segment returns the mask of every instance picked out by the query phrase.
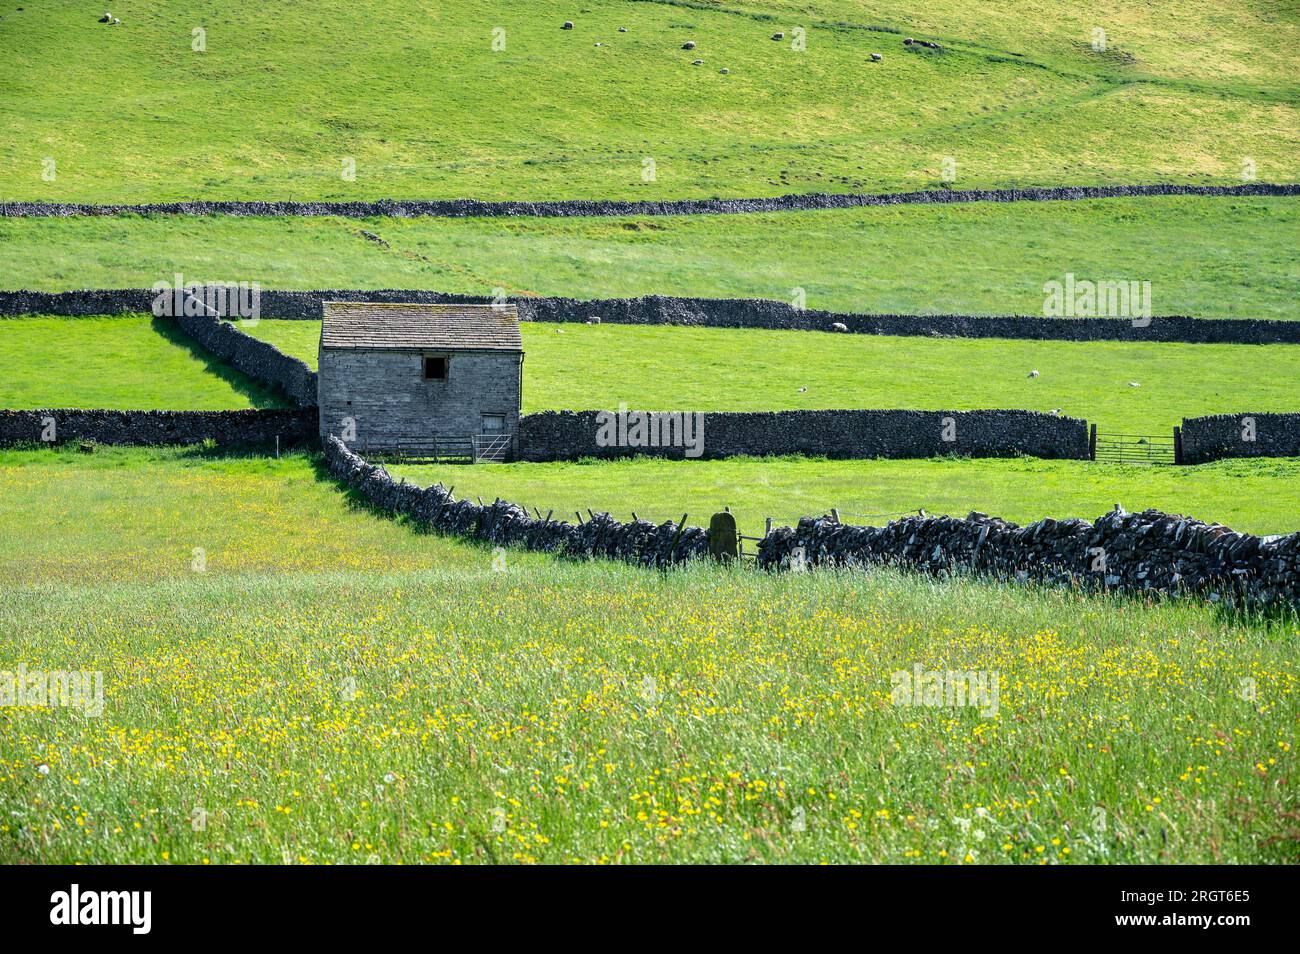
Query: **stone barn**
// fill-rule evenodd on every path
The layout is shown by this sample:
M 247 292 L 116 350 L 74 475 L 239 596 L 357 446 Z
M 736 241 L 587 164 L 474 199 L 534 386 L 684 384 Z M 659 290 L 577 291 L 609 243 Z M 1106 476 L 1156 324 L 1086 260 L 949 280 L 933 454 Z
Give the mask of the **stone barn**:
M 521 398 L 523 352 L 517 312 L 513 305 L 453 305 L 357 302 L 325 302 L 319 352 L 318 397 L 321 435 L 335 434 L 356 449 L 508 460 L 516 455 Z

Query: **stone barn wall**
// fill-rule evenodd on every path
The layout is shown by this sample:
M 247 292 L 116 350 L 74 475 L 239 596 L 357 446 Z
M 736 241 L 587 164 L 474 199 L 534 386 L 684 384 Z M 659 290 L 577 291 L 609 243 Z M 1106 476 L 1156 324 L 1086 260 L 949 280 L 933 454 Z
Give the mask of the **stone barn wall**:
M 450 356 L 447 380 L 423 380 L 420 351 L 405 352 L 352 349 L 329 349 L 321 352 L 319 380 L 319 434 L 342 434 L 345 417 L 355 421 L 355 445 L 366 448 L 395 448 L 399 438 L 464 437 L 480 433 L 482 413 L 506 414 L 506 432 L 517 437 L 520 419 L 520 354 L 516 352 L 435 351 Z
M 839 458 L 923 458 L 951 454 L 976 457 L 1033 456 L 1043 458 L 1087 459 L 1089 455 L 1088 425 L 1084 420 L 1019 410 L 941 411 L 871 410 L 799 410 L 776 412 L 704 412 L 702 446 L 704 458 L 798 454 Z M 685 447 L 602 447 L 596 442 L 605 411 L 558 411 L 525 415 L 520 422 L 519 457 L 528 461 L 570 460 L 586 457 L 610 457 L 640 454 L 678 458 L 686 457 Z M 956 440 L 943 440 L 946 429 Z

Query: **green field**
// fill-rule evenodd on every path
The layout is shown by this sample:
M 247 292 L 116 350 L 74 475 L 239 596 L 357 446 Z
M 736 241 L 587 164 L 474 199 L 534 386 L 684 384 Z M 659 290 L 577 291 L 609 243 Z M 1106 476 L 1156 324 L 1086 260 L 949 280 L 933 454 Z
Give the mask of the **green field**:
M 213 356 L 168 321 L 143 316 L 35 317 L 0 319 L 0 409 L 69 408 L 215 410 L 285 406 L 284 400 Z
M 620 402 L 641 409 L 710 411 L 863 408 L 962 410 L 1002 407 L 1061 412 L 1097 423 L 1103 434 L 1168 434 L 1182 418 L 1214 413 L 1293 410 L 1292 395 L 1280 382 L 1300 376 L 1300 349 L 1283 345 L 1261 346 L 1047 342 L 989 339 L 935 339 L 766 330 L 527 323 L 522 327 L 527 355 L 523 410 L 618 408 Z M 208 355 L 169 323 L 140 315 L 86 318 L 21 317 L 0 322 L 0 408 L 60 407 L 214 409 L 284 405 L 285 401 Z M 263 319 L 239 327 L 315 367 L 320 322 Z
M 1300 348 L 1283 345 L 1266 346 L 1056 342 L 991 339 L 940 339 L 745 329 L 705 329 L 689 327 L 524 323 L 524 412 L 554 409 L 616 409 L 621 402 L 638 409 L 711 411 L 870 408 L 950 410 L 1021 408 L 1085 418 L 1111 434 L 1170 434 L 1183 417 L 1244 411 L 1291 411 L 1297 399 L 1282 382 L 1300 376 Z M 319 321 L 263 320 L 246 330 L 315 367 L 320 333 Z
M 209 448 L 0 448 L 0 671 L 102 673 L 103 713 L 0 701 L 0 864 L 833 862 L 987 864 L 1300 863 L 1295 771 L 1299 620 L 1292 609 L 1264 617 L 1225 606 L 875 570 L 774 573 L 704 562 L 663 572 L 487 547 L 386 517 L 333 481 L 318 454 L 231 455 Z M 1300 12 L 1293 3 L 1178 0 L 1052 5 L 1026 0 L 615 0 L 453 3 L 141 0 L 99 25 L 101 10 L 65 0 L 28 0 L 0 11 L 0 200 L 127 203 L 195 199 L 646 199 L 1078 184 L 1300 182 Z M 1164 197 L 717 216 L 482 219 L 147 217 L 0 218 L 0 290 L 144 287 L 171 280 L 257 282 L 267 289 L 396 288 L 587 299 L 655 294 L 774 299 L 832 311 L 1040 315 L 1050 280 L 1149 281 L 1154 315 L 1300 320 L 1300 202 L 1293 198 Z M 1185 415 L 1294 410 L 1300 347 L 924 338 L 612 325 L 525 325 L 524 410 L 603 408 L 722 411 L 808 408 L 1057 409 L 1114 433 L 1165 434 Z M 880 524 L 909 510 L 1032 521 L 1156 507 L 1264 535 L 1300 531 L 1300 459 L 1229 460 L 1195 467 L 1138 467 L 1035 459 L 855 461 L 788 458 L 390 467 L 395 476 L 573 518 L 574 510 L 701 524 L 728 506 L 748 533 L 837 509 L 845 523 Z M 207 409 L 284 406 L 285 401 L 209 355 L 166 321 L 129 315 L 0 319 L 0 406 Z M 893 679 L 918 667 L 997 680 L 993 707 L 898 705 Z M 265 320 L 240 327 L 315 365 L 320 323 Z M 904 36 L 938 40 L 941 52 L 903 46 Z
M 477 550 L 444 538 L 417 535 L 390 522 L 374 519 L 351 503 L 305 456 L 289 454 L 282 458 L 217 456 L 200 448 L 133 449 L 100 447 L 90 456 L 68 449 L 0 450 L 0 492 L 9 503 L 0 519 L 0 574 L 9 584 L 0 597 L 7 600 L 19 586 L 62 589 L 193 576 L 194 547 L 203 549 L 204 578 L 262 574 L 366 571 L 380 565 L 400 572 L 451 566 L 467 571 Z
M 393 475 L 424 486 L 440 482 L 454 488 L 457 498 L 503 499 L 573 520 L 574 511 L 606 511 L 625 521 L 633 513 L 657 524 L 690 513 L 692 524 L 707 526 L 710 515 L 730 506 L 743 532 L 761 537 L 767 516 L 777 525 L 794 525 L 801 516 L 821 516 L 836 507 L 845 523 L 881 525 L 909 510 L 963 517 L 973 509 L 1025 524 L 1045 517 L 1095 519 L 1119 503 L 1132 512 L 1155 507 L 1262 535 L 1300 531 L 1296 500 L 1300 459 L 1236 460 L 1186 467 L 1161 467 L 1028 459 L 831 460 L 785 456 L 781 458 L 735 458 L 717 461 L 664 461 L 645 458 L 546 464 L 386 465 Z
M 641 198 L 939 187 L 944 157 L 955 159 L 957 186 L 1169 181 L 1240 182 L 1247 158 L 1264 182 L 1300 179 L 1297 85 L 1290 54 L 1300 42 L 1300 18 L 1291 7 L 1171 0 L 1137 9 L 1116 2 L 1046 17 L 1032 0 L 1008 0 L 993 8 L 950 0 L 927 5 L 823 0 L 812 7 L 784 0 L 716 3 L 591 1 L 579 8 L 552 0 L 409 6 L 322 0 L 230 0 L 217 9 L 191 0 L 134 4 L 110 27 L 82 4 L 48 1 L 6 10 L 0 21 L 0 198 L 122 202 L 199 198 L 332 199 L 398 197 L 562 198 L 611 196 Z M 904 47 L 904 35 L 939 36 L 943 52 Z M 1106 30 L 1106 50 L 1092 49 L 1094 28 Z M 806 50 L 794 50 L 795 28 L 805 29 Z M 656 162 L 653 182 L 642 177 L 646 158 Z
M 1183 418 L 1216 413 L 1295 410 L 1291 392 L 1281 382 L 1300 377 L 1300 350 L 1294 347 L 910 338 L 809 332 L 645 326 L 524 323 L 526 359 L 524 411 L 616 408 L 622 403 L 640 409 L 717 411 L 858 408 L 964 410 L 1006 407 L 1062 413 L 1095 422 L 1103 434 L 1167 435 Z M 285 401 L 204 352 L 173 325 L 143 315 L 84 318 L 29 317 L 0 322 L 0 408 L 60 407 L 214 409 L 284 405 Z M 264 319 L 240 328 L 315 366 L 320 322 Z
M 498 573 L 487 549 L 443 540 L 357 510 L 301 456 L 274 461 L 104 448 L 92 457 L 64 452 L 0 452 L 0 490 L 18 505 L 0 510 L 0 566 L 10 584 L 0 592 L 0 669 L 102 671 L 105 703 L 98 718 L 60 707 L 0 707 L 0 862 L 19 863 L 868 861 L 902 863 L 1294 862 L 1295 691 L 1294 625 L 1258 623 L 1187 602 L 1155 605 L 1075 593 L 874 573 L 779 575 L 705 567 L 665 574 L 514 553 Z M 891 705 L 891 673 L 917 666 L 971 668 L 999 681 L 996 711 Z M 207 549 L 205 572 L 192 571 L 194 546 Z
M 1300 277 L 1294 252 L 1300 240 L 1300 200 L 1163 197 L 1065 202 L 881 208 L 760 215 L 525 220 L 148 218 L 0 219 L 0 287 L 59 291 L 71 288 L 149 287 L 179 271 L 192 281 L 258 281 L 266 288 L 309 289 L 428 288 L 470 294 L 546 295 L 591 298 L 660 294 L 792 300 L 795 288 L 804 288 L 808 308 L 858 312 L 921 313 L 1043 314 L 1044 284 L 1071 272 L 1081 279 L 1150 281 L 1153 314 L 1288 319 L 1300 318 Z

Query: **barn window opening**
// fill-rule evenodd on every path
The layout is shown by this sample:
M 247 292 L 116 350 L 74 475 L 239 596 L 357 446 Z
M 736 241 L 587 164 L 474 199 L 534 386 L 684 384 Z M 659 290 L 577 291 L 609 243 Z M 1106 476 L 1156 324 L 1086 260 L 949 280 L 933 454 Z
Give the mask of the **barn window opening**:
M 445 356 L 423 356 L 423 378 L 427 380 L 446 380 L 448 375 L 448 367 L 449 359 Z
M 482 434 L 487 435 L 499 435 L 505 433 L 506 425 L 506 416 L 503 414 L 482 414 Z

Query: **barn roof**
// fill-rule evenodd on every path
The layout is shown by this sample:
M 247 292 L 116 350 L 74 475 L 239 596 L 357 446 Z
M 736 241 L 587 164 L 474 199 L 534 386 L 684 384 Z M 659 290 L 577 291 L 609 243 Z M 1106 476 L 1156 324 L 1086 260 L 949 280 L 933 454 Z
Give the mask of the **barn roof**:
M 417 350 L 478 350 L 522 352 L 522 343 L 515 305 L 430 304 L 359 302 L 324 302 L 321 347 L 330 349 Z

